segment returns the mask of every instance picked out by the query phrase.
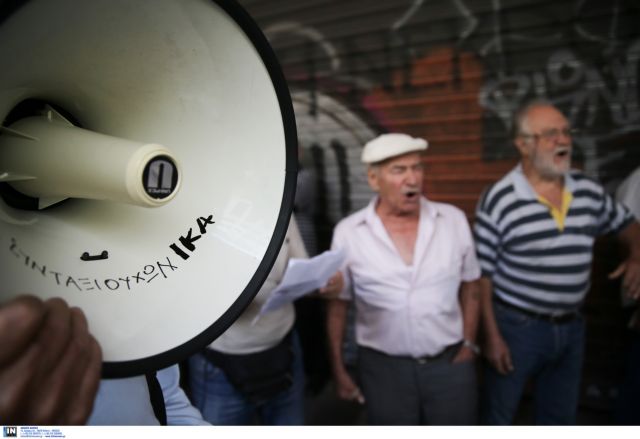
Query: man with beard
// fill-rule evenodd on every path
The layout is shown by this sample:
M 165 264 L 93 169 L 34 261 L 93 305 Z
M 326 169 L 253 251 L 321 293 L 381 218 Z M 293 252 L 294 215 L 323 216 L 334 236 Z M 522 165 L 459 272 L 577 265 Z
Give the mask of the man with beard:
M 364 403 L 369 423 L 389 425 L 442 424 L 473 424 L 476 420 L 476 388 L 474 358 L 478 350 L 474 340 L 479 317 L 478 280 L 480 273 L 469 225 L 462 211 L 453 206 L 428 200 L 422 195 L 423 161 L 421 154 L 427 147 L 427 141 L 403 134 L 384 134 L 366 144 L 361 159 L 368 166 L 368 183 L 377 194 L 367 207 L 342 220 L 334 231 L 332 249 L 342 249 L 347 255 L 342 269 L 345 285 L 338 300 L 330 302 L 328 313 L 328 327 L 333 372 L 337 391 L 341 398 Z M 342 344 L 347 306 L 352 298 L 355 304 L 359 386 L 355 384 L 342 362 Z
M 626 208 L 606 193 L 602 187 L 579 172 L 570 170 L 573 133 L 565 116 L 549 102 L 537 100 L 525 105 L 514 117 L 514 143 L 522 157 L 518 166 L 486 191 L 477 208 L 475 238 L 483 276 L 481 280 L 483 325 L 486 341 L 486 355 L 490 363 L 485 375 L 486 400 L 484 421 L 489 424 L 508 424 L 512 422 L 525 386 L 530 379 L 535 380 L 535 424 L 574 424 L 576 415 L 584 344 L 584 323 L 580 310 L 589 287 L 593 242 L 599 234 L 616 233 L 629 250 L 629 257 L 611 276 L 622 277 L 626 293 L 633 298 L 640 296 L 640 226 Z

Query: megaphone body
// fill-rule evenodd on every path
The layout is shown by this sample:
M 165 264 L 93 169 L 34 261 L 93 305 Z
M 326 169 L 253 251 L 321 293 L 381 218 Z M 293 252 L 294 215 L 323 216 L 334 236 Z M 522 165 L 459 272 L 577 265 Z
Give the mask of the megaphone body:
M 272 51 L 256 25 L 238 5 L 229 1 L 189 0 L 119 1 L 33 0 L 0 15 L 0 57 L 11 62 L 0 71 L 0 119 L 5 120 L 0 136 L 0 180 L 3 186 L 0 210 L 0 262 L 2 269 L 1 298 L 5 299 L 26 292 L 45 297 L 61 296 L 86 312 L 91 329 L 103 348 L 106 376 L 128 376 L 164 367 L 205 346 L 231 324 L 252 299 L 269 272 L 286 232 L 295 190 L 296 146 L 295 120 L 286 84 Z

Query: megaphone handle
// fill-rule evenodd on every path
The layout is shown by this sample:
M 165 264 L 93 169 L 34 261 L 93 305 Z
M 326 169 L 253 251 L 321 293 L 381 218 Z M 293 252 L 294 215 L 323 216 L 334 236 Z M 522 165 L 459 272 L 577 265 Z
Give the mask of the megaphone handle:
M 91 255 L 90 256 L 88 252 L 84 252 L 81 256 L 80 259 L 84 261 L 89 261 L 104 260 L 108 259 L 108 251 L 104 250 L 98 255 Z

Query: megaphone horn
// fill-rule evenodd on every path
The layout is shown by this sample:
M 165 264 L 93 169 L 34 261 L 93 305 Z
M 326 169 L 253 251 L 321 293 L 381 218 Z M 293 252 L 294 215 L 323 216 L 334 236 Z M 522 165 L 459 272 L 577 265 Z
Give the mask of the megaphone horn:
M 171 365 L 209 344 L 243 312 L 268 276 L 286 233 L 295 194 L 297 155 L 295 118 L 287 86 L 275 56 L 261 31 L 242 8 L 231 0 L 32 0 L 20 3 L 0 1 L 0 59 L 9 60 L 0 71 L 0 295 L 5 300 L 25 292 L 45 298 L 58 296 L 85 311 L 91 331 L 102 345 L 105 377 L 132 376 Z

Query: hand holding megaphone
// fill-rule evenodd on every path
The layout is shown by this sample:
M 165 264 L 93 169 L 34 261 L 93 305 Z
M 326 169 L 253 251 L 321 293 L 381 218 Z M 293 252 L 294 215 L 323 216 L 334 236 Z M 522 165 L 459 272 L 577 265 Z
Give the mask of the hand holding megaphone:
M 90 415 L 99 383 L 102 357 L 99 345 L 89 332 L 84 314 L 77 308 L 70 308 L 61 298 L 44 301 L 32 296 L 20 296 L 0 306 L 0 395 L 0 418 L 4 424 L 71 425 L 83 424 Z

